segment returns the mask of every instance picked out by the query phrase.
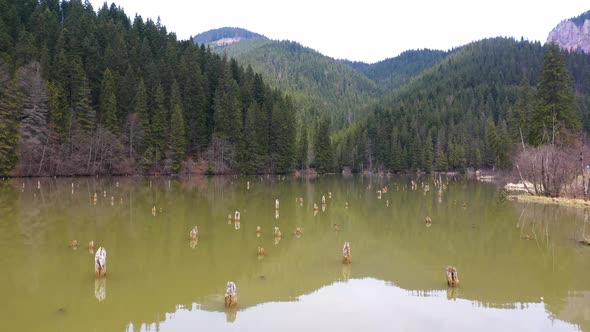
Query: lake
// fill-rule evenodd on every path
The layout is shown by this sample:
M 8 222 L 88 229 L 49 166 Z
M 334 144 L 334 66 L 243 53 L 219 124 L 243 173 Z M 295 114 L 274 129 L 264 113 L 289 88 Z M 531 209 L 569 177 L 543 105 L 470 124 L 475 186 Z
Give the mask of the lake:
M 9 331 L 357 331 L 361 329 L 368 331 L 488 331 L 507 330 L 530 331 L 590 331 L 590 248 L 576 244 L 583 234 L 590 238 L 590 226 L 584 210 L 553 205 L 536 205 L 503 200 L 496 185 L 442 177 L 443 188 L 441 195 L 430 177 L 413 178 L 417 186 L 413 191 L 410 177 L 333 176 L 308 179 L 275 176 L 251 177 L 15 179 L 0 181 L 0 330 Z M 87 248 L 90 240 L 107 249 L 107 277 L 94 280 L 94 256 Z M 224 294 L 228 280 L 237 284 L 238 308 L 224 309 Z M 456 288 L 446 286 L 446 266 L 457 266 L 460 283 Z M 342 247 L 345 241 L 351 242 L 352 264 L 342 264 Z M 199 230 L 198 241 L 191 241 L 188 234 L 195 224 Z M 237 211 L 241 214 L 239 225 L 227 217 Z M 274 227 L 279 226 L 283 236 L 277 240 L 273 234 Z M 257 246 L 265 247 L 265 257 L 257 257 Z M 80 244 L 76 251 L 68 246 L 74 239 Z M 379 197 L 377 191 L 385 187 L 389 189 Z M 275 198 L 280 200 L 280 208 L 275 211 Z M 296 227 L 301 229 L 301 236 L 294 235 Z

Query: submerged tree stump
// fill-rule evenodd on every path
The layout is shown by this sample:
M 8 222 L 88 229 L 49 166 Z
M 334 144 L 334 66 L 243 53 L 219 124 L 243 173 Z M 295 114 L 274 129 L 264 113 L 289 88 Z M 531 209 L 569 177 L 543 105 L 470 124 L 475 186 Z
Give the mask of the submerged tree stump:
M 351 251 L 350 244 L 347 240 L 347 242 L 345 242 L 342 250 L 343 258 L 343 263 L 346 264 L 350 264 L 351 262 Z
M 225 306 L 227 307 L 231 307 L 237 305 L 237 288 L 234 282 L 230 280 L 227 284 L 226 292 L 224 298 Z
M 448 266 L 446 270 L 447 278 L 447 282 L 448 286 L 450 286 L 455 287 L 459 285 L 458 273 L 456 268 L 452 266 Z

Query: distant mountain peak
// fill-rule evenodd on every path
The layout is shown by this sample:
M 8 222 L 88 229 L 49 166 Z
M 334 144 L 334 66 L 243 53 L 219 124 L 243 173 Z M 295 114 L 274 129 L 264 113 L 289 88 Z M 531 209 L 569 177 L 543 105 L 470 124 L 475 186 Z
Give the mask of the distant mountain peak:
M 566 20 L 558 24 L 549 34 L 547 39 L 547 43 L 555 42 L 560 48 L 570 51 L 581 51 L 590 55 L 590 11 L 588 11 L 579 16 Z
M 193 39 L 195 43 L 200 44 L 211 44 L 217 46 L 224 46 L 239 42 L 240 41 L 246 39 L 267 39 L 266 37 L 260 34 L 252 32 L 242 28 L 234 27 L 222 27 L 224 28 L 213 29 L 196 35 Z

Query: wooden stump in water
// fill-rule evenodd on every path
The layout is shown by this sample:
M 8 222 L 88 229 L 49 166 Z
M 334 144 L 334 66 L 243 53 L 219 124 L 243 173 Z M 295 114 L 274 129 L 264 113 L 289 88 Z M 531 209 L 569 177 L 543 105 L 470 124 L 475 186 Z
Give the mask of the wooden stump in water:
M 350 244 L 349 242 L 345 242 L 343 246 L 342 252 L 343 256 L 343 263 L 346 264 L 350 264 L 352 260 L 351 259 L 351 251 Z
M 231 307 L 237 305 L 237 288 L 234 282 L 230 281 L 227 284 L 226 292 L 224 298 L 224 302 L 226 307 Z
M 100 247 L 97 251 L 95 255 L 95 277 L 97 278 L 101 278 L 106 276 L 106 271 L 107 273 L 106 266 L 106 250 L 102 247 Z
M 227 307 L 231 307 L 237 305 L 237 296 L 228 294 L 226 294 L 225 297 L 225 306 Z
M 343 256 L 343 263 L 346 264 L 350 264 L 352 260 L 351 259 L 351 255 L 347 255 Z
M 198 227 L 196 226 L 194 226 L 190 232 L 189 235 L 191 239 L 192 240 L 196 240 L 198 236 L 199 230 L 198 232 Z
M 448 266 L 446 270 L 447 278 L 447 282 L 448 286 L 450 286 L 455 287 L 459 285 L 458 273 L 456 268 L 452 266 Z

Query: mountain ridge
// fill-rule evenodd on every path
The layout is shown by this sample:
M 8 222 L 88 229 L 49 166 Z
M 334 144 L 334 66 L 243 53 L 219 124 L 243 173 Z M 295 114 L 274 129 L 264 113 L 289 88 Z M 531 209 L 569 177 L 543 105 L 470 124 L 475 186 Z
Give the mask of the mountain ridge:
M 250 31 L 242 28 L 236 27 L 221 27 L 223 28 L 212 29 L 198 34 L 193 37 L 193 41 L 197 44 L 212 44 L 216 46 L 220 46 L 227 45 L 238 42 L 245 39 L 269 39 L 261 34 Z

